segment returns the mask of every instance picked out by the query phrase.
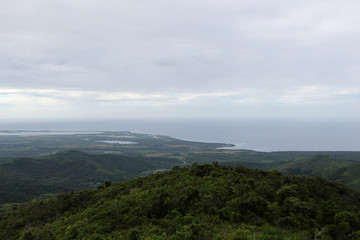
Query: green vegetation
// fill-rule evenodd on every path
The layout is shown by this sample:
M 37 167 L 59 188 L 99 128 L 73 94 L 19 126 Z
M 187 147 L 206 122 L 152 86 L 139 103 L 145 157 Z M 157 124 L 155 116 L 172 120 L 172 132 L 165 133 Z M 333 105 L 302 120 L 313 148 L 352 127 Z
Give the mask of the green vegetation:
M 0 163 L 0 204 L 25 202 L 45 194 L 52 194 L 60 192 L 66 192 L 72 190 L 80 190 L 94 188 L 106 181 L 117 182 L 168 170 L 177 165 L 189 165 L 196 162 L 203 163 L 208 163 L 216 161 L 223 165 L 242 166 L 259 169 L 276 169 L 292 175 L 311 176 L 321 176 L 360 190 L 360 177 L 358 173 L 360 169 L 360 162 L 333 158 L 326 155 L 318 155 L 312 158 L 289 159 L 290 156 L 297 156 L 301 153 L 264 153 L 246 150 L 233 152 L 211 151 L 195 152 L 169 153 L 165 155 L 157 154 L 143 156 L 128 156 L 117 154 L 92 154 L 71 150 L 39 158 L 18 158 Z
M 280 171 L 294 175 L 307 176 L 320 176 L 328 179 L 351 187 L 360 190 L 360 162 L 356 161 L 350 161 L 342 160 L 331 157 L 327 155 L 317 155 L 313 157 L 308 159 L 298 159 L 293 161 L 287 162 L 276 167 Z
M 218 150 L 214 151 L 206 151 L 190 152 L 185 154 L 186 161 L 193 163 L 195 162 L 200 163 L 209 163 L 209 159 L 215 160 L 225 165 L 230 165 L 238 163 L 255 164 L 260 168 L 265 169 L 271 169 L 284 163 L 289 162 L 294 160 L 311 158 L 317 155 L 327 155 L 333 158 L 341 160 L 348 160 L 360 162 L 360 152 L 322 152 L 304 151 L 296 152 L 298 151 L 270 152 L 261 152 L 249 150 Z
M 313 177 L 320 176 L 328 179 L 351 187 L 360 191 L 360 161 L 358 161 L 358 152 L 321 152 L 321 154 L 314 152 L 275 152 L 267 153 L 245 150 L 233 152 L 218 152 L 188 153 L 185 158 L 187 162 L 192 163 L 196 162 L 201 163 L 208 163 L 212 161 L 217 161 L 223 165 L 238 166 L 246 166 L 250 168 L 268 170 L 277 169 L 286 174 Z
M 0 164 L 0 203 L 23 202 L 28 201 L 43 194 L 63 192 L 67 191 L 93 188 L 105 181 L 111 181 L 115 182 L 122 181 L 140 176 L 149 174 L 162 168 L 169 169 L 173 166 L 181 164 L 181 160 L 165 158 L 131 157 L 122 155 L 100 154 L 89 154 L 82 152 L 71 150 L 41 158 L 20 158 Z
M 166 136 L 158 136 L 146 134 L 139 134 L 125 131 L 113 132 L 99 132 L 95 133 L 77 132 L 70 133 L 52 132 L 24 132 L 20 131 L 15 133 L 0 132 L 4 134 L 14 134 L 12 135 L 0 135 L 0 160 L 8 158 L 31 157 L 39 157 L 73 149 L 90 153 L 99 154 L 109 153 L 114 154 L 119 154 L 131 156 L 144 156 L 154 154 L 162 154 L 162 156 L 168 156 L 180 152 L 184 153 L 189 152 L 213 150 L 220 147 L 233 146 L 230 144 L 197 142 L 180 140 Z
M 319 177 L 311 178 L 284 176 L 278 171 L 251 170 L 245 167 L 226 167 L 216 163 L 212 165 L 206 164 L 202 165 L 194 164 L 188 167 L 175 167 L 170 171 L 115 184 L 107 184 L 99 189 L 61 194 L 52 199 L 36 201 L 19 206 L 14 210 L 0 216 L 0 239 L 56 239 L 60 240 L 71 239 L 218 239 L 315 239 L 360 239 L 360 192 Z
M 360 190 L 360 152 L 260 152 L 248 150 L 226 150 L 217 148 L 230 145 L 218 143 L 207 143 L 184 141 L 165 136 L 157 136 L 127 132 L 107 132 L 55 135 L 50 132 L 45 135 L 35 135 L 39 132 L 30 133 L 19 132 L 18 135 L 5 136 L 0 134 L 0 212 L 13 208 L 16 204 L 49 194 L 94 188 L 107 181 L 118 182 L 168 170 L 177 165 L 186 166 L 195 163 L 205 163 L 218 162 L 222 165 L 239 166 L 245 166 L 256 169 L 270 170 L 277 169 L 287 174 L 305 176 L 320 176 L 354 188 Z M 77 149 L 76 151 L 68 149 Z

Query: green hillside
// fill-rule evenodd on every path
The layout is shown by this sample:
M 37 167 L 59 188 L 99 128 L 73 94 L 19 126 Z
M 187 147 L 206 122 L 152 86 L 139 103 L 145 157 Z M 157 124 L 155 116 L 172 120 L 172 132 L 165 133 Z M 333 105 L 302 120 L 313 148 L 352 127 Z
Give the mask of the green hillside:
M 223 165 L 243 166 L 266 170 L 277 169 L 287 174 L 305 176 L 320 176 L 346 185 L 356 189 L 360 190 L 360 162 L 335 158 L 325 155 L 317 155 L 313 157 L 291 159 L 299 154 L 312 156 L 308 153 L 264 153 L 252 151 L 220 152 L 173 153 L 169 155 L 155 154 L 148 156 L 128 156 L 117 154 L 93 154 L 72 150 L 37 158 L 19 158 L 0 162 L 0 212 L 5 203 L 16 203 L 28 201 L 43 194 L 51 194 L 68 191 L 95 188 L 106 181 L 118 182 L 160 171 L 168 170 L 177 165 L 189 165 L 195 162 L 204 163 L 210 163 L 216 161 Z
M 55 239 L 59 240 L 72 239 L 190 239 L 308 239 L 360 239 L 360 193 L 342 185 L 320 178 L 309 178 L 282 176 L 278 171 L 251 170 L 245 167 L 231 167 L 207 164 L 203 165 L 194 164 L 185 168 L 176 167 L 170 171 L 111 185 L 99 189 L 61 194 L 53 199 L 28 203 L 0 216 L 0 239 Z
M 360 161 L 354 161 L 338 159 L 331 157 L 327 155 L 317 155 L 313 157 L 306 159 L 299 159 L 292 161 L 287 162 L 276 167 L 275 168 L 285 173 L 289 173 L 293 175 L 308 176 L 320 176 L 328 179 L 351 187 L 360 190 Z
M 6 162 L 0 163 L 0 204 L 12 202 L 21 202 L 28 201 L 42 194 L 55 193 L 67 191 L 93 188 L 98 186 L 106 181 L 112 181 L 117 182 L 145 175 L 160 169 L 170 169 L 172 166 L 182 164 L 180 160 L 167 158 L 131 157 L 122 155 L 100 154 L 89 154 L 82 152 L 72 150 L 40 158 L 21 158 Z

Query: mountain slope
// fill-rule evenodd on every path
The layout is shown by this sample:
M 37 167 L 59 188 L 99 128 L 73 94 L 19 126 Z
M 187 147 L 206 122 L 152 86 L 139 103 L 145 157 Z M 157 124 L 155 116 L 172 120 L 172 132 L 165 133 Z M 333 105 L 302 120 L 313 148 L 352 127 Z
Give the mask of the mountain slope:
M 0 203 L 13 202 L 22 202 L 27 201 L 42 194 L 62 192 L 67 191 L 93 188 L 98 186 L 105 181 L 121 181 L 136 177 L 143 174 L 148 171 L 154 171 L 161 168 L 169 168 L 182 162 L 176 159 L 162 158 L 131 157 L 122 155 L 100 154 L 102 155 L 89 154 L 78 151 L 71 150 L 41 158 L 20 158 L 15 160 L 0 164 Z
M 253 239 L 254 235 L 258 239 L 314 239 L 314 234 L 318 234 L 318 239 L 357 239 L 360 235 L 360 205 L 360 193 L 342 185 L 320 178 L 307 178 L 283 176 L 277 171 L 252 170 L 244 167 L 229 167 L 209 164 L 201 165 L 193 164 L 192 166 L 183 168 L 176 167 L 170 171 L 128 181 L 116 184 L 100 189 L 60 194 L 54 199 L 25 204 L 14 211 L 4 214 L 0 218 L 0 239 L 118 239 Z
M 293 175 L 308 176 L 320 176 L 339 183 L 352 187 L 352 188 L 360 190 L 360 162 L 356 161 L 345 160 L 339 159 L 334 158 L 327 155 L 320 154 L 311 158 L 305 159 L 299 159 L 292 161 L 287 162 L 280 165 L 274 168 L 285 173 L 289 173 Z

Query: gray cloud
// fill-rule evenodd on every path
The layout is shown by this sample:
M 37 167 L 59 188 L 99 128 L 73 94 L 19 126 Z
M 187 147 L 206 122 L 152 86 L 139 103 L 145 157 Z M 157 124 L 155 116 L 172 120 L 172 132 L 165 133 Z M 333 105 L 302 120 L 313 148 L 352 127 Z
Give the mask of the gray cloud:
M 77 1 L 63 0 L 34 0 L 30 1 L 14 0 L 3 0 L 0 4 L 0 89 L 24 89 L 29 92 L 33 89 L 54 89 L 58 91 L 74 91 L 97 92 L 97 96 L 106 93 L 126 93 L 147 95 L 146 101 L 137 99 L 139 105 L 149 102 L 159 102 L 168 108 L 168 103 L 180 104 L 177 99 L 188 94 L 197 94 L 203 97 L 189 98 L 206 112 L 215 104 L 233 106 L 231 113 L 240 104 L 256 104 L 270 108 L 277 108 L 278 104 L 294 104 L 328 104 L 345 105 L 344 101 L 352 101 L 359 105 L 360 74 L 358 68 L 360 57 L 360 30 L 359 2 L 354 0 L 344 1 L 302 1 L 266 0 L 244 1 L 226 0 L 222 1 L 208 0 L 191 1 L 187 0 L 131 0 L 117 1 L 81 0 Z M 219 92 L 241 91 L 248 88 L 254 93 L 244 96 L 215 96 Z M 346 89 L 353 88 L 355 93 L 342 95 L 326 89 Z M 91 94 L 85 94 L 81 101 L 82 106 L 93 100 Z M 107 99 L 107 106 L 118 105 L 119 99 Z M 156 94 L 171 96 L 170 98 L 153 98 Z M 67 102 L 67 98 L 55 98 L 63 104 Z M 189 114 L 197 110 L 186 110 Z

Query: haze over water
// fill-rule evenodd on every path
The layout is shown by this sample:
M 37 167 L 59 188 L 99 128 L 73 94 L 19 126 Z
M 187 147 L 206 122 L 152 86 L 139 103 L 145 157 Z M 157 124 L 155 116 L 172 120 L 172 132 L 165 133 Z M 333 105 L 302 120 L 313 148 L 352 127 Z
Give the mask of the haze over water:
M 166 135 L 180 139 L 197 141 L 231 143 L 236 145 L 236 148 L 243 149 L 248 149 L 260 151 L 360 151 L 360 125 L 355 121 L 333 121 L 329 120 L 325 121 L 275 120 L 261 120 L 256 120 L 144 120 L 80 121 L 44 122 L 0 122 L 0 130 L 25 130 L 80 131 L 130 131 L 138 133 L 143 133 L 159 135 Z

